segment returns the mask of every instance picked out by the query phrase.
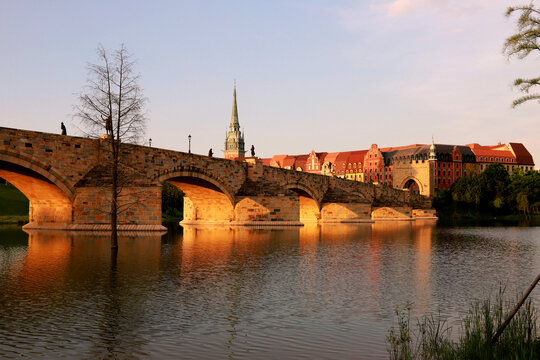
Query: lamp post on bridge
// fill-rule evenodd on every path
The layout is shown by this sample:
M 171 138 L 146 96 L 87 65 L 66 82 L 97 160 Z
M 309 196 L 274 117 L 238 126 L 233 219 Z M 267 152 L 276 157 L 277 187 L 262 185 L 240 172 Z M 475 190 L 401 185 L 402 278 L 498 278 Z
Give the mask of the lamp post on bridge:
M 191 153 L 191 136 L 189 133 L 188 138 L 188 145 L 189 143 L 188 148 L 188 153 Z

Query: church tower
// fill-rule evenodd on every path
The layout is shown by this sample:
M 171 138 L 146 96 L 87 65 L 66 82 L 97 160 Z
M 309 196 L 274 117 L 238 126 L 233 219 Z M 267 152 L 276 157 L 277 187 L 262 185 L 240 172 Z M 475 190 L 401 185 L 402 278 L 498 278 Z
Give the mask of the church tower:
M 240 127 L 238 119 L 238 114 L 236 96 L 236 83 L 234 87 L 232 113 L 230 125 L 229 130 L 226 136 L 224 154 L 224 159 L 236 159 L 245 157 L 245 151 L 244 134 L 240 131 Z

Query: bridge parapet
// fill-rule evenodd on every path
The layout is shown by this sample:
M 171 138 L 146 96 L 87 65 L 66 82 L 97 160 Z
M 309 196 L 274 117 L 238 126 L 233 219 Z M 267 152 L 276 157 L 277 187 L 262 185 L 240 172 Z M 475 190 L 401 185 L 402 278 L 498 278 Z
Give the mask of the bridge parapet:
M 121 170 L 125 180 L 122 191 L 120 225 L 131 229 L 161 229 L 161 182 L 166 181 L 180 188 L 185 194 L 185 220 L 194 223 L 205 222 L 235 224 L 298 224 L 309 221 L 371 221 L 372 207 L 409 207 L 413 209 L 430 209 L 429 199 L 416 194 L 387 187 L 326 176 L 265 166 L 255 158 L 241 162 L 151 147 L 123 144 Z M 67 136 L 0 127 L 0 176 L 17 186 L 30 200 L 30 228 L 106 229 L 109 221 L 111 171 L 107 140 Z M 425 214 L 419 210 L 410 214 Z

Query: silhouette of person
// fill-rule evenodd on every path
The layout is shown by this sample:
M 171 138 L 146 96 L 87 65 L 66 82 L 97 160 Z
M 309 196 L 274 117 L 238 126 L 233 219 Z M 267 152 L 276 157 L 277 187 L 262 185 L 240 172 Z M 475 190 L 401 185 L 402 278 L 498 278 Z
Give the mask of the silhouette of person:
M 252 145 L 250 151 L 251 149 L 251 157 L 255 157 L 255 150 L 254 145 Z
M 211 147 L 208 153 L 208 157 L 213 157 L 213 152 Z
M 67 131 L 65 126 L 63 122 L 61 122 L 61 132 L 62 130 L 61 134 L 63 135 L 67 135 Z

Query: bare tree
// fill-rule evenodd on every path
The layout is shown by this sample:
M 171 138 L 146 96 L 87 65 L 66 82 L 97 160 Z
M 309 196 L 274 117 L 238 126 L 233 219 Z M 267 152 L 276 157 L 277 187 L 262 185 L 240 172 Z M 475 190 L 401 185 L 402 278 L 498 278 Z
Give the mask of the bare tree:
M 122 146 L 126 143 L 136 143 L 144 134 L 146 120 L 144 110 L 147 100 L 143 95 L 139 83 L 140 75 L 134 71 L 134 62 L 131 55 L 122 43 L 119 49 L 110 53 L 100 44 L 97 51 L 99 63 L 87 65 L 88 73 L 87 85 L 79 95 L 79 103 L 75 108 L 77 117 L 84 126 L 87 134 L 92 137 L 100 137 L 105 133 L 110 152 L 111 200 L 110 212 L 111 230 L 111 245 L 113 249 L 118 249 L 118 237 L 117 233 L 118 217 L 121 210 L 119 203 L 119 196 L 123 186 L 128 183 L 129 176 L 122 165 Z
M 507 38 L 504 45 L 504 53 L 509 57 L 516 56 L 520 59 L 524 59 L 532 53 L 536 53 L 540 51 L 540 8 L 536 7 L 532 1 L 527 5 L 509 7 L 506 12 L 506 16 L 508 17 L 515 13 L 519 13 L 519 17 L 517 21 L 517 33 Z M 532 91 L 537 89 L 540 84 L 540 77 L 527 79 L 519 78 L 514 81 L 514 85 L 525 95 L 513 101 L 513 108 L 530 100 L 536 100 L 540 101 L 540 93 Z

